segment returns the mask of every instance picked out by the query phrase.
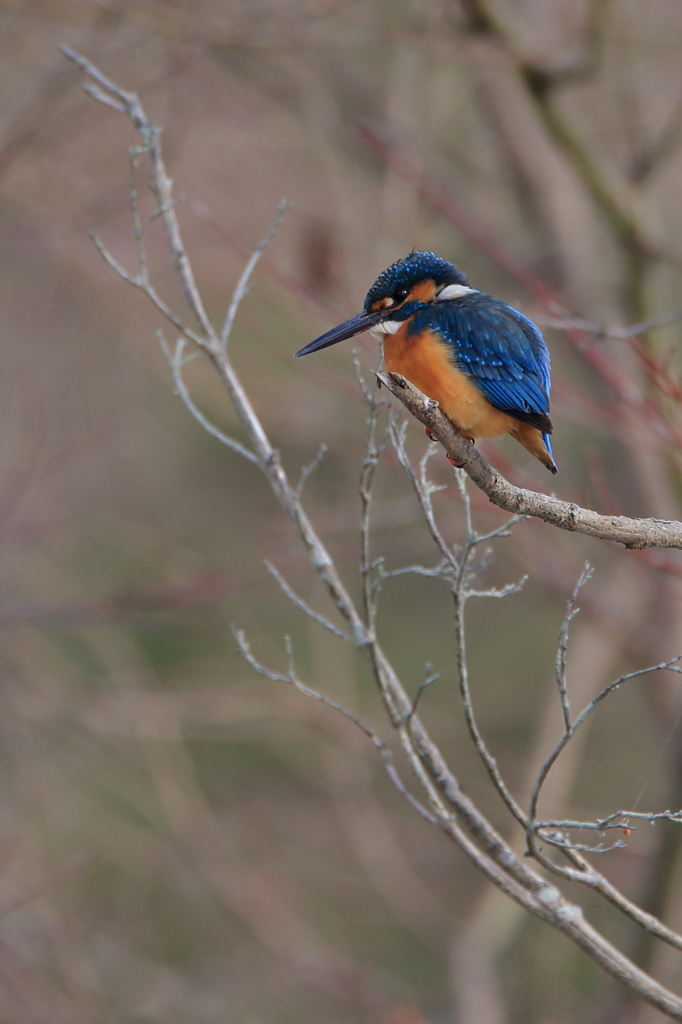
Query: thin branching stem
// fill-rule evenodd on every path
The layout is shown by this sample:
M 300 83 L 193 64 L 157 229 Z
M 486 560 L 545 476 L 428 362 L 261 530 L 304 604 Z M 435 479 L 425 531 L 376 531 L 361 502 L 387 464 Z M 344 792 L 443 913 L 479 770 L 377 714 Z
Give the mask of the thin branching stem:
M 313 621 L 341 639 L 352 642 L 352 637 L 336 626 L 324 616 L 314 611 L 290 586 L 286 580 L 276 568 L 269 560 L 265 560 L 264 564 L 274 578 L 285 594 L 294 605 L 302 611 Z
M 360 527 L 361 550 L 360 555 L 360 571 L 363 588 L 363 602 L 368 634 L 372 639 L 375 635 L 375 628 L 378 592 L 373 580 L 374 566 L 371 556 L 370 529 L 371 523 L 372 490 L 378 464 L 387 440 L 387 431 L 384 431 L 383 437 L 377 441 L 380 412 L 384 405 L 376 390 L 372 391 L 366 385 L 360 366 L 357 354 L 354 355 L 356 374 L 368 406 L 364 456 L 359 479 L 359 492 L 361 504 Z
M 258 465 L 259 460 L 255 454 L 240 443 L 214 426 L 198 408 L 194 402 L 184 380 L 182 373 L 182 367 L 199 353 L 194 353 L 193 356 L 184 356 L 184 338 L 179 338 L 174 352 L 171 351 L 161 331 L 157 335 L 163 351 L 167 359 L 174 380 L 176 393 L 194 418 L 207 433 L 252 463 Z
M 567 603 L 566 612 L 560 629 L 555 670 L 555 678 L 559 694 L 564 723 L 564 730 L 568 731 L 571 727 L 570 718 L 570 703 L 567 692 L 566 681 L 566 662 L 570 622 L 580 610 L 575 606 L 581 589 L 593 575 L 592 567 L 586 562 L 573 593 Z
M 244 269 L 232 296 L 230 304 L 223 325 L 220 336 L 220 345 L 224 350 L 227 345 L 237 312 L 241 303 L 248 292 L 250 281 L 256 266 L 264 250 L 273 239 L 289 207 L 287 200 L 282 200 L 279 205 L 275 219 L 268 233 L 254 249 Z
M 284 640 L 287 657 L 288 669 L 285 674 L 267 667 L 256 659 L 244 632 L 232 625 L 232 631 L 241 655 L 256 672 L 272 681 L 289 683 L 303 694 L 321 703 L 337 712 L 354 724 L 369 738 L 380 756 L 389 777 L 398 791 L 418 813 L 422 817 L 431 824 L 438 825 L 437 820 L 414 796 L 405 785 L 396 769 L 392 752 L 374 729 L 343 705 L 317 690 L 302 682 L 297 673 L 294 662 L 293 647 L 289 636 L 285 636 Z
M 452 588 L 454 607 L 454 619 L 457 675 L 460 697 L 468 730 L 475 748 L 487 771 L 493 784 L 513 817 L 525 828 L 526 817 L 522 809 L 511 793 L 505 782 L 495 758 L 490 751 L 482 735 L 475 715 L 470 691 L 466 642 L 465 609 L 470 593 L 468 588 L 471 562 L 480 540 L 472 525 L 471 506 L 466 485 L 466 474 L 461 470 L 455 470 L 455 477 L 465 514 L 466 539 L 459 561 L 458 570 L 454 577 Z
M 294 491 L 297 500 L 300 500 L 306 484 L 311 475 L 316 471 L 328 449 L 328 447 L 325 443 L 321 443 L 315 458 L 301 470 L 299 481 Z
M 547 869 L 560 877 L 586 885 L 596 891 L 639 925 L 674 947 L 682 949 L 682 937 L 628 899 L 586 861 L 578 850 L 562 845 L 561 850 L 574 867 L 558 864 L 545 855 L 541 847 L 535 843 L 532 854 Z M 404 430 L 391 432 L 394 445 L 399 445 L 398 455 L 402 465 L 416 492 L 422 506 L 430 533 L 440 550 L 446 547 L 434 518 L 428 490 L 424 485 L 426 460 L 433 450 L 432 445 L 422 463 L 421 475 L 414 474 L 405 449 Z M 460 680 L 460 689 L 464 690 L 463 702 L 468 714 L 468 722 L 475 745 L 494 783 L 500 781 L 502 785 L 497 787 L 503 798 L 515 803 L 500 775 L 496 761 L 489 752 L 478 728 L 469 694 L 466 650 L 465 643 L 459 647 L 460 663 L 464 668 L 464 678 Z M 525 579 L 498 591 L 478 591 L 468 585 L 465 589 L 466 596 L 456 611 L 456 632 L 465 640 L 464 606 L 468 596 L 495 596 L 517 591 Z M 495 538 L 508 536 L 512 527 L 527 517 L 521 515 L 513 517 L 500 528 L 474 537 L 472 529 L 468 542 L 480 544 Z M 427 574 L 442 576 L 452 581 L 453 554 L 448 548 L 448 557 L 439 564 L 437 571 L 432 570 Z M 465 563 L 459 585 L 465 577 L 469 556 L 466 546 L 456 562 L 456 574 L 461 571 L 460 566 Z M 466 483 L 463 471 L 456 471 L 455 477 L 461 495 Z M 528 819 L 517 805 L 521 825 L 527 826 Z M 471 530 L 471 519 L 469 514 L 468 523 Z M 581 586 L 587 580 L 581 577 Z M 465 515 L 468 504 L 465 499 Z M 422 567 L 414 567 L 419 571 L 423 571 Z
M 416 713 L 420 702 L 427 688 L 439 680 L 443 674 L 442 670 L 435 672 L 430 664 L 426 665 L 427 673 L 424 679 L 419 686 L 409 711 L 405 717 L 405 722 L 408 726 Z
M 420 461 L 418 474 L 413 468 L 405 447 L 407 425 L 392 409 L 389 413 L 389 424 L 390 438 L 397 457 L 412 486 L 427 524 L 428 529 L 442 556 L 444 562 L 453 571 L 457 571 L 457 560 L 454 553 L 446 543 L 442 536 L 435 518 L 431 497 L 433 493 L 443 489 L 426 480 L 426 472 L 428 461 L 435 453 L 435 446 L 430 445 Z
M 586 705 L 574 721 L 566 726 L 563 735 L 541 767 L 532 791 L 529 812 L 529 838 L 533 835 L 537 828 L 537 809 L 543 786 L 551 769 L 566 746 L 588 717 L 607 696 L 619 689 L 622 684 L 631 680 L 653 672 L 667 670 L 682 674 L 682 668 L 676 667 L 682 656 L 677 656 L 669 661 L 622 675 L 602 689 L 590 703 Z
M 535 825 L 536 829 L 551 828 L 591 830 L 601 832 L 611 829 L 627 830 L 631 831 L 636 827 L 631 824 L 633 818 L 651 823 L 661 820 L 666 820 L 682 824 L 682 810 L 674 811 L 666 810 L 662 812 L 641 812 L 626 810 L 619 810 L 601 820 L 596 821 L 564 820 L 555 820 L 537 821 Z

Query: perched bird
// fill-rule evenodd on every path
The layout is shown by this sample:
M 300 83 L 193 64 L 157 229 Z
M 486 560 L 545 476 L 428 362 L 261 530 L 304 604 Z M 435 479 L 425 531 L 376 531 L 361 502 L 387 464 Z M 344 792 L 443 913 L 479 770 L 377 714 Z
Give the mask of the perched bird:
M 557 472 L 550 443 L 552 425 L 549 418 L 550 356 L 541 332 L 532 322 L 503 301 L 471 287 L 466 276 L 455 266 L 431 252 L 415 250 L 389 267 L 377 279 L 368 292 L 362 312 L 306 345 L 295 355 L 302 356 L 334 344 L 366 330 L 383 342 L 384 360 L 388 371 L 399 373 L 437 403 L 459 432 L 472 442 L 478 438 L 497 439 L 509 433 L 553 473 Z

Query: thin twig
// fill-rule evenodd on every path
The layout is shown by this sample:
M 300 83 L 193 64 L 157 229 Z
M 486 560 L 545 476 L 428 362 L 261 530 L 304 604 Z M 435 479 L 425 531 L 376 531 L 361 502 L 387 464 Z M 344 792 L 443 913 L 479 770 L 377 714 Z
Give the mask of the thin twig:
M 454 607 L 456 658 L 458 684 L 467 727 L 473 743 L 498 793 L 514 818 L 525 828 L 527 819 L 522 809 L 511 793 L 501 773 L 496 759 L 491 753 L 479 728 L 473 706 L 470 689 L 466 643 L 465 614 L 466 603 L 470 595 L 468 584 L 470 572 L 470 561 L 479 541 L 471 522 L 470 504 L 466 488 L 464 475 L 460 469 L 455 475 L 465 509 L 467 534 L 464 549 L 460 557 L 458 570 L 453 581 L 452 592 Z M 519 587 L 513 586 L 511 593 Z
M 290 683 L 303 694 L 329 707 L 342 715 L 354 724 L 370 739 L 380 756 L 389 777 L 398 791 L 422 817 L 432 825 L 439 824 L 436 819 L 414 796 L 406 787 L 395 768 L 393 754 L 375 730 L 343 705 L 302 682 L 296 673 L 290 637 L 284 636 L 289 670 L 284 674 L 268 668 L 255 658 L 243 631 L 232 625 L 231 628 L 241 655 L 254 670 L 272 681 Z
M 136 94 L 122 89 L 109 79 L 91 62 L 67 46 L 60 46 L 60 52 L 79 67 L 100 86 L 102 93 L 96 94 L 91 90 L 90 95 L 103 102 L 108 95 L 110 106 L 112 97 L 119 102 L 123 111 L 128 114 L 141 136 L 148 153 L 151 167 L 153 187 L 156 193 L 160 208 L 165 210 L 163 218 L 174 264 L 186 299 L 206 339 L 216 340 L 214 331 L 197 287 L 181 236 L 172 198 L 172 182 L 167 174 L 161 152 L 159 138 L 160 130 L 148 119 Z
M 471 504 L 466 485 L 466 474 L 460 469 L 455 469 L 454 476 L 464 512 L 466 540 L 462 551 L 458 554 L 446 544 L 436 520 L 430 495 L 443 488 L 433 485 L 426 473 L 428 461 L 433 453 L 433 446 L 429 446 L 420 462 L 419 473 L 415 473 L 405 448 L 405 430 L 397 428 L 395 422 L 389 419 L 392 442 L 400 462 L 414 489 L 433 540 L 444 557 L 439 575 L 450 579 L 455 609 L 455 634 L 457 669 L 460 695 L 468 729 L 474 744 L 494 785 L 512 814 L 525 829 L 526 822 L 524 813 L 509 791 L 495 759 L 488 749 L 477 724 L 469 690 L 464 613 L 468 596 L 484 596 L 501 597 L 517 591 L 524 584 L 513 584 L 499 591 L 492 589 L 487 593 L 468 589 L 471 559 L 478 545 L 491 535 L 478 536 L 473 526 Z M 499 531 L 499 535 L 508 535 L 510 522 Z
M 96 234 L 91 233 L 92 240 L 106 263 L 125 281 L 144 292 L 154 305 L 170 322 L 181 334 L 194 344 L 203 349 L 208 349 L 207 342 L 188 327 L 173 311 L 158 294 L 153 286 L 146 280 L 140 277 L 132 277 L 110 252 Z
M 299 480 L 294 492 L 297 499 L 301 498 L 306 482 L 319 466 L 329 447 L 325 443 L 321 443 L 317 453 L 315 457 L 308 465 L 304 466 L 301 472 Z
M 285 594 L 292 602 L 297 607 L 302 611 L 311 619 L 336 636 L 349 642 L 353 642 L 353 638 L 348 634 L 333 624 L 330 620 L 316 612 L 298 595 L 293 590 L 285 579 L 271 562 L 267 559 L 263 561 L 268 570 L 275 579 Z
M 401 465 L 411 483 L 430 532 L 443 558 L 443 562 L 455 573 L 459 567 L 456 557 L 443 538 L 435 518 L 431 498 L 432 494 L 443 489 L 428 481 L 426 475 L 427 464 L 435 450 L 434 446 L 429 445 L 420 463 L 419 474 L 415 473 L 405 447 L 407 424 L 399 421 L 392 409 L 389 413 L 389 426 L 391 442 Z M 379 379 L 383 379 L 383 375 L 378 375 Z
M 619 840 L 609 846 L 605 846 L 601 844 L 593 846 L 574 842 L 570 840 L 560 831 L 554 832 L 539 832 L 535 829 L 536 835 L 545 842 L 563 851 L 570 851 L 593 854 L 602 854 L 625 848 L 626 844 L 621 840 Z
M 184 340 L 179 337 L 173 354 L 160 330 L 157 335 L 172 373 L 176 392 L 193 417 L 202 427 L 206 432 L 253 464 L 259 465 L 258 457 L 239 442 L 225 434 L 212 424 L 196 406 L 188 390 L 182 375 L 182 368 L 188 360 L 188 356 L 183 359 Z
M 373 570 L 375 564 L 371 558 L 370 535 L 372 496 L 372 490 L 378 463 L 387 441 L 389 430 L 388 426 L 378 442 L 376 438 L 380 411 L 385 403 L 377 397 L 377 391 L 370 391 L 366 386 L 357 354 L 355 352 L 353 357 L 358 380 L 368 405 L 364 456 L 361 469 L 358 489 L 361 502 L 360 529 L 360 572 L 363 590 L 363 604 L 368 637 L 374 638 L 379 588 L 375 586 Z
M 570 716 L 570 704 L 567 693 L 566 682 L 566 662 L 570 623 L 580 610 L 576 606 L 576 602 L 581 589 L 593 575 L 593 571 L 590 565 L 586 562 L 575 588 L 567 603 L 564 619 L 560 628 L 555 670 L 555 678 L 559 694 L 564 722 L 564 731 L 569 731 L 571 727 Z
M 520 592 L 528 579 L 528 575 L 524 574 L 517 582 L 508 584 L 500 588 L 489 588 L 484 590 L 476 589 L 467 586 L 467 597 L 501 599 Z
M 228 342 L 237 312 L 241 302 L 248 292 L 250 280 L 254 270 L 264 250 L 273 239 L 287 211 L 290 207 L 286 200 L 281 200 L 277 212 L 275 219 L 268 233 L 254 249 L 234 290 L 220 336 L 221 348 L 225 348 Z
M 677 667 L 677 663 L 682 657 L 681 655 L 666 662 L 622 675 L 601 690 L 589 704 L 585 706 L 575 720 L 566 727 L 561 738 L 542 766 L 540 770 L 531 795 L 529 815 L 529 834 L 533 833 L 536 827 L 538 803 L 544 783 L 550 771 L 565 747 L 588 717 L 605 698 L 613 692 L 619 689 L 623 683 L 653 672 L 667 670 L 682 674 L 682 668 Z
M 409 711 L 405 718 L 405 723 L 409 725 L 417 711 L 418 706 L 426 689 L 441 678 L 443 674 L 442 671 L 434 672 L 432 665 L 427 664 L 427 673 L 424 679 L 418 688 Z
M 380 579 L 385 580 L 411 574 L 432 578 L 436 578 L 447 579 L 451 578 L 451 570 L 446 562 L 443 558 L 436 566 L 428 567 L 417 564 L 404 566 L 391 570 L 384 569 L 382 565 L 375 564 L 379 571 Z
M 549 820 L 535 823 L 536 829 L 547 828 L 590 830 L 601 832 L 613 829 L 626 829 L 632 831 L 636 827 L 630 825 L 631 819 L 639 819 L 650 823 L 660 820 L 665 820 L 682 824 L 682 809 L 674 812 L 668 810 L 661 812 L 642 812 L 623 810 L 615 812 L 603 819 L 594 822 L 574 820 Z

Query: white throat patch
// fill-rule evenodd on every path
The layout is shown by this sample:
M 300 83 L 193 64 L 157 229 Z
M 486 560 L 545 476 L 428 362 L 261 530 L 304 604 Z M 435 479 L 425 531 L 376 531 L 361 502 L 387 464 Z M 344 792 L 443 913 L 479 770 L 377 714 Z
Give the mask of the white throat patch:
M 444 287 L 435 297 L 435 301 L 447 301 L 459 298 L 477 290 L 470 287 L 459 284 L 451 284 Z
M 376 324 L 369 329 L 369 334 L 379 340 L 381 340 L 382 335 L 394 335 L 403 325 L 405 321 L 391 320 L 385 320 Z

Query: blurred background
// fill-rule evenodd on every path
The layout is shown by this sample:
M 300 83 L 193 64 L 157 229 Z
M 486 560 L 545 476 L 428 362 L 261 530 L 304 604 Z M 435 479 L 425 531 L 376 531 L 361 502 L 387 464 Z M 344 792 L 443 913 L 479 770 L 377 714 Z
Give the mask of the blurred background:
M 622 338 L 615 329 L 682 310 L 682 7 L 674 0 L 345 0 L 0 0 L 0 320 L 3 338 L 0 379 L 1 672 L 0 722 L 0 1015 L 8 1024 L 118 1022 L 273 1024 L 552 1024 L 663 1019 L 635 1006 L 572 945 L 489 890 L 458 851 L 400 800 L 360 730 L 284 685 L 260 678 L 238 655 L 229 625 L 244 629 L 258 659 L 283 671 L 288 634 L 303 678 L 389 733 L 363 660 L 301 616 L 262 565 L 268 557 L 309 603 L 332 614 L 262 476 L 200 429 L 178 400 L 154 331 L 164 324 L 147 302 L 103 263 L 88 236 L 91 230 L 134 272 L 127 149 L 138 141 L 126 119 L 82 94 L 79 74 L 55 49 L 69 43 L 140 99 L 157 125 L 181 202 L 179 217 L 201 291 L 218 323 L 245 262 L 285 197 L 292 205 L 238 315 L 231 354 L 265 425 L 293 475 L 326 443 L 330 449 L 306 489 L 307 507 L 353 593 L 358 593 L 358 483 L 366 414 L 347 343 L 293 365 L 292 351 L 359 309 L 377 273 L 415 245 L 456 261 L 476 287 L 499 295 L 545 326 L 553 360 L 556 481 L 513 441 L 481 448 L 512 480 L 606 512 L 681 517 L 679 322 Z M 499 585 L 530 574 L 520 595 L 471 607 L 469 668 L 481 725 L 515 793 L 523 799 L 561 724 L 552 669 L 564 607 L 587 558 L 596 568 L 572 631 L 568 678 L 575 710 L 614 677 L 682 652 L 682 564 L 676 552 L 627 552 L 528 521 L 498 544 L 483 581 Z M 564 757 L 546 791 L 546 814 L 599 817 L 626 806 L 651 811 L 682 806 L 682 701 L 676 676 L 639 678 L 608 701 Z M 502 830 L 517 841 L 468 744 L 455 691 L 450 598 L 441 582 L 410 576 L 387 585 L 379 619 L 384 645 L 412 693 L 430 662 L 444 674 L 423 699 L 422 712 L 463 784 Z M 628 894 L 678 928 L 682 925 L 679 826 L 642 826 L 598 864 Z M 373 545 L 389 567 L 437 561 L 402 470 L 388 454 L 378 472 Z M 570 892 L 607 936 L 668 984 L 680 983 L 679 955 L 657 947 L 584 892 Z M 217 424 L 240 435 L 228 402 L 207 368 L 196 362 L 187 369 L 195 400 Z M 443 529 L 452 542 L 462 535 L 462 511 L 442 452 L 431 463 Z M 159 225 L 148 233 L 156 287 L 186 316 Z M 473 495 L 479 528 L 499 527 L 503 515 Z M 360 359 L 367 373 L 377 362 L 376 343 L 362 338 Z M 417 458 L 427 443 L 413 424 L 408 444 Z

